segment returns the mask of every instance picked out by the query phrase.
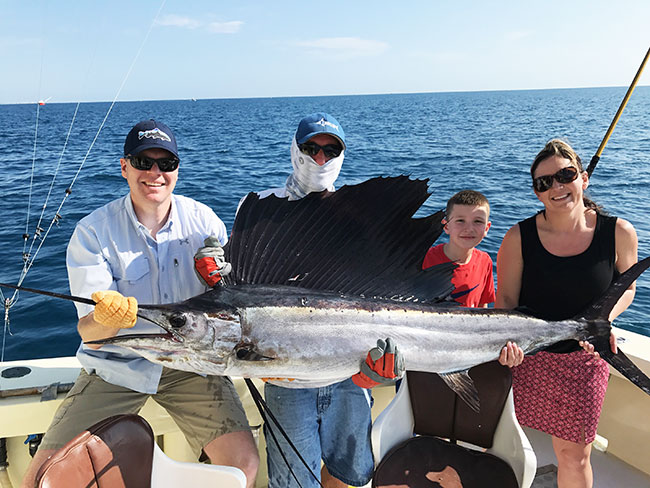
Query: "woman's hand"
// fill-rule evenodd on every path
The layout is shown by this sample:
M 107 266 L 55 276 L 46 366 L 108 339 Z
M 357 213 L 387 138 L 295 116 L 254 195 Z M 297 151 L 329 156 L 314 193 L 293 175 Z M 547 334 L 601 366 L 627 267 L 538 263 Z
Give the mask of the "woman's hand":
M 516 343 L 508 341 L 508 343 L 503 348 L 497 361 L 502 365 L 510 367 L 518 366 L 523 362 L 524 356 L 524 351 Z
M 600 358 L 600 354 L 596 351 L 593 345 L 587 341 L 579 341 L 579 345 L 587 352 L 597 358 Z M 617 353 L 617 343 L 615 334 L 611 331 L 609 340 L 610 346 L 611 351 L 615 354 Z

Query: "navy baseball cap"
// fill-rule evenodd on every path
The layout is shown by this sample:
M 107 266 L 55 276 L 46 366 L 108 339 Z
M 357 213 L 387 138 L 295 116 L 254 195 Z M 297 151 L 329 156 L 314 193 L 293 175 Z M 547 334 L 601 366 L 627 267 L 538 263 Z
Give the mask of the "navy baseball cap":
M 339 122 L 332 116 L 326 113 L 319 112 L 307 116 L 302 119 L 299 124 L 295 136 L 297 144 L 301 144 L 307 141 L 316 135 L 321 134 L 329 134 L 337 138 L 342 144 L 345 150 L 345 134 Z
M 134 156 L 147 149 L 156 148 L 164 149 L 170 152 L 178 158 L 178 151 L 175 136 L 169 127 L 163 123 L 152 119 L 148 120 L 144 120 L 139 122 L 131 129 L 126 138 L 124 146 L 124 156 L 130 155 Z

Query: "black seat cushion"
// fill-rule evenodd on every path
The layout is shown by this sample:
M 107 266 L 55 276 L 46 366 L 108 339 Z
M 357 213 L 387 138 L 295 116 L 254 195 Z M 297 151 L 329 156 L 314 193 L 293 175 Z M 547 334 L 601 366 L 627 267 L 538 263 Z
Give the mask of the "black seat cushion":
M 480 412 L 475 412 L 448 387 L 436 373 L 406 372 L 415 425 L 415 433 L 421 435 L 429 435 L 464 441 L 486 448 L 492 447 L 494 434 L 512 384 L 512 376 L 509 368 L 501 365 L 496 360 L 470 368 L 469 373 L 478 391 L 480 402 Z
M 372 487 L 447 488 L 519 488 L 514 472 L 506 462 L 493 455 L 468 449 L 431 436 L 419 436 L 407 440 L 392 449 L 382 460 L 376 470 L 373 479 Z

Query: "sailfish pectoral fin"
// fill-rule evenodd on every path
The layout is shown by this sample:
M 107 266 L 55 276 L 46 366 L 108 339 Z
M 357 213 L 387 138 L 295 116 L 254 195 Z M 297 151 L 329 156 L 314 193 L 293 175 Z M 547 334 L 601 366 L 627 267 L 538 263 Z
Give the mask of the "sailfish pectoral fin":
M 241 360 L 250 361 L 267 361 L 275 359 L 275 358 L 263 355 L 257 349 L 253 344 L 240 344 L 235 347 L 235 352 L 237 359 Z
M 478 413 L 480 410 L 480 402 L 478 392 L 473 381 L 469 375 L 467 370 L 458 372 L 438 374 L 449 388 L 453 390 L 471 409 Z

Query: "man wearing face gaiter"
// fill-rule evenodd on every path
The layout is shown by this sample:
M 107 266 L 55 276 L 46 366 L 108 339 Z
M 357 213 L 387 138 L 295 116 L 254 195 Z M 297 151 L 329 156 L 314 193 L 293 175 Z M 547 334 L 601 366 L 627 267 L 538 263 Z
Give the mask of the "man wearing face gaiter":
M 369 389 L 379 384 L 393 382 L 403 371 L 403 362 L 393 342 L 387 338 L 371 350 L 359 373 L 341 382 L 296 380 L 289 378 L 266 378 L 265 398 L 270 409 L 315 474 L 320 476 L 324 487 L 329 488 L 366 485 L 370 480 L 373 472 L 373 460 L 370 437 L 371 417 L 371 397 Z M 328 113 L 314 113 L 301 120 L 291 145 L 291 161 L 293 170 L 283 187 L 269 189 L 258 193 L 261 199 L 272 194 L 296 201 L 311 192 L 334 191 L 334 183 L 340 173 L 346 147 L 344 131 L 338 121 Z M 298 487 L 280 451 L 285 454 L 302 487 L 318 487 L 317 483 L 304 468 L 283 436 L 275 430 L 275 436 L 280 444 L 280 450 L 269 433 L 269 426 L 265 424 L 269 488 Z M 197 270 L 212 287 L 219 279 L 218 270 L 225 266 L 216 259 L 211 262 L 205 253 L 198 253 Z M 200 270 L 208 268 L 216 270 L 211 277 Z
M 314 473 L 321 472 L 322 484 L 326 487 L 362 486 L 370 480 L 374 468 L 369 435 L 370 415 L 370 392 L 354 384 L 350 379 L 332 384 L 285 379 L 272 379 L 265 383 L 265 398 L 270 408 Z M 285 186 L 260 192 L 262 198 L 272 193 L 279 197 L 287 197 L 291 200 L 297 200 L 309 193 L 326 190 L 334 191 L 334 184 L 340 172 L 345 153 L 345 137 L 343 129 L 336 119 L 327 113 L 314 113 L 301 120 L 291 144 L 291 160 L 293 171 L 286 180 Z M 297 486 L 268 431 L 269 426 L 265 424 L 269 484 L 269 488 Z M 282 436 L 275 433 L 282 450 L 287 455 L 302 486 L 317 486 L 312 477 L 293 460 L 291 449 Z M 321 459 L 325 462 L 321 471 Z M 348 441 L 352 437 L 356 442 Z

